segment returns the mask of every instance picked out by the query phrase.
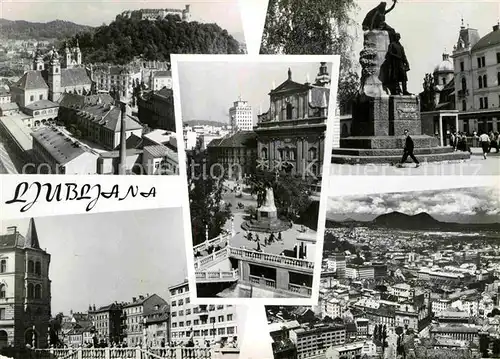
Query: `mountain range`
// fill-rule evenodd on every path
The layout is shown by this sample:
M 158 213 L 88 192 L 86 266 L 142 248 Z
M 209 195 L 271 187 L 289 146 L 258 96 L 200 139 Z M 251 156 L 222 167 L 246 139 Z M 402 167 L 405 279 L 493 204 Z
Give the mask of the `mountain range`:
M 395 211 L 380 215 L 371 221 L 359 221 L 351 219 L 342 221 L 338 221 L 327 219 L 325 224 L 326 228 L 353 226 L 361 226 L 379 228 L 387 228 L 407 230 L 428 230 L 451 231 L 463 231 L 486 230 L 495 230 L 500 231 L 500 223 L 465 223 L 443 222 L 436 219 L 429 214 L 424 212 L 419 213 L 415 215 L 409 215 Z
M 18 40 L 25 40 L 32 39 L 37 40 L 56 39 L 61 40 L 73 36 L 79 32 L 91 30 L 93 27 L 73 23 L 73 22 L 61 20 L 56 20 L 44 23 L 36 22 L 32 22 L 21 20 L 11 20 L 0 18 L 0 37 Z

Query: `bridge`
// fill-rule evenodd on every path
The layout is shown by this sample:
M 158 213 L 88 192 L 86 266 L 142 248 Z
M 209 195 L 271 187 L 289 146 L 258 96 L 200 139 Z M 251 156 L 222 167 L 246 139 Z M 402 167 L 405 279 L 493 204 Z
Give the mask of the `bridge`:
M 49 349 L 36 349 L 30 351 L 29 359 L 237 359 L 239 355 L 239 349 L 233 348 L 214 348 L 192 347 L 166 347 L 164 348 L 151 348 L 147 349 L 137 348 L 81 348 Z
M 254 286 L 287 296 L 311 297 L 312 293 L 312 282 L 314 262 L 302 259 L 262 252 L 250 249 L 233 247 L 229 245 L 230 235 L 226 233 L 205 242 L 194 247 L 194 253 L 200 254 L 211 248 L 221 248 L 202 257 L 195 257 L 194 264 L 196 272 L 196 284 L 219 283 L 233 283 L 237 282 L 243 285 Z M 232 260 L 238 261 L 238 267 L 228 270 L 218 269 L 209 270 L 218 264 L 228 260 L 227 266 L 232 266 Z

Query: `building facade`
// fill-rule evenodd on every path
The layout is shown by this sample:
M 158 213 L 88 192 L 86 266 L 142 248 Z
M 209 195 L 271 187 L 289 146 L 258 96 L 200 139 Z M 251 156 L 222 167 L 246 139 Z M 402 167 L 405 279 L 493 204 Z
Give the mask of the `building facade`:
M 229 114 L 231 123 L 231 127 L 233 132 L 242 131 L 252 131 L 253 127 L 253 112 L 252 108 L 247 101 L 243 101 L 240 96 L 240 98 L 232 104 L 234 105 L 229 110 Z
M 234 306 L 230 305 L 194 305 L 190 303 L 190 299 L 188 281 L 169 287 L 171 303 L 171 324 L 170 322 L 171 341 L 175 343 L 186 343 L 190 341 L 201 345 L 207 342 L 236 342 L 238 336 L 236 320 L 236 311 Z
M 454 66 L 454 82 L 456 97 L 456 108 L 459 112 L 459 131 L 470 133 L 476 132 L 480 133 L 499 130 L 500 107 L 500 31 L 498 23 L 494 26 L 492 31 L 482 38 L 476 29 L 465 27 L 462 22 L 458 40 L 452 55 Z
M 98 92 L 118 92 L 121 97 L 130 100 L 134 93 L 134 88 L 140 84 L 142 80 L 142 72 L 140 66 L 134 63 L 126 65 L 94 64 L 89 66 L 91 79 L 95 85 L 95 90 Z
M 89 316 L 95 329 L 95 333 L 99 339 L 103 340 L 107 343 L 121 343 L 124 337 L 124 317 L 122 314 L 122 305 L 113 302 L 112 304 L 101 307 L 95 310 L 89 311 Z
M 0 236 L 1 247 L 0 252 L 0 347 L 12 346 L 18 348 L 23 348 L 27 345 L 38 348 L 44 348 L 48 346 L 47 342 L 49 321 L 51 317 L 51 283 L 49 277 L 50 254 L 40 248 L 38 236 L 34 220 L 31 218 L 26 236 L 22 236 L 15 227 L 8 228 L 8 233 Z
M 342 344 L 346 342 L 346 328 L 342 325 L 335 325 L 323 325 L 310 328 L 303 327 L 291 330 L 289 334 L 291 340 L 295 345 L 297 349 L 297 359 L 304 359 L 318 356 L 319 355 L 323 355 L 328 348 L 334 345 Z
M 137 103 L 139 120 L 143 123 L 154 129 L 162 129 L 175 132 L 175 119 L 173 99 L 173 91 L 168 88 L 163 88 L 158 91 L 153 91 L 138 97 Z
M 294 174 L 320 178 L 324 159 L 324 144 L 330 91 L 329 86 L 329 78 L 326 63 L 321 63 L 319 74 L 314 84 L 308 83 L 301 84 L 292 80 L 292 70 L 288 70 L 288 79 L 269 93 L 270 99 L 270 109 L 265 113 L 258 116 L 259 120 L 254 130 L 257 134 L 258 145 L 257 150 L 258 160 L 265 167 L 281 170 Z M 327 153 L 327 161 L 330 161 L 330 155 Z
M 152 21 L 165 19 L 166 16 L 173 15 L 177 15 L 184 21 L 190 21 L 191 16 L 190 11 L 190 5 L 186 4 L 184 9 L 164 8 L 166 9 L 151 9 L 129 10 L 125 11 L 121 13 L 121 17 L 128 18 L 138 20 L 148 20 Z

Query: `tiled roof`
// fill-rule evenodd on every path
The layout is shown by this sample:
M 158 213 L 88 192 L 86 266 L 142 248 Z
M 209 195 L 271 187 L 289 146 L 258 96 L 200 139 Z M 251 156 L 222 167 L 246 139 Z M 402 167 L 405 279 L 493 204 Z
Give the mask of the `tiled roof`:
M 80 145 L 57 129 L 52 127 L 44 127 L 32 133 L 33 138 L 37 140 L 51 155 L 59 164 L 66 164 L 86 152 L 86 150 Z
M 25 239 L 21 234 L 17 233 L 15 234 L 10 234 L 0 235 L 0 248 L 9 248 L 20 247 L 24 247 Z
M 103 94 L 89 95 L 86 96 L 84 95 L 68 93 L 64 93 L 59 101 L 59 105 L 62 107 L 80 109 L 86 105 L 109 104 L 114 104 L 115 101 L 111 95 L 104 93 Z
M 31 110 L 41 110 L 49 108 L 59 107 L 59 104 L 51 101 L 49 100 L 39 100 L 28 105 L 25 107 Z
M 153 145 L 149 146 L 146 146 L 143 148 L 144 152 L 150 153 L 152 157 L 156 158 L 160 158 L 167 157 L 174 159 L 177 159 L 177 155 L 174 151 L 163 145 Z
M 86 117 L 90 118 L 93 122 L 97 123 L 102 126 L 115 132 L 120 132 L 121 128 L 121 110 L 119 107 L 105 104 L 101 104 L 99 105 L 85 106 L 82 110 L 78 111 L 79 116 Z M 136 119 L 129 115 L 126 115 L 125 118 L 126 130 L 137 130 L 143 128 L 141 124 L 136 121 Z
M 483 37 L 472 47 L 471 51 L 474 52 L 490 47 L 500 44 L 500 30 L 496 30 L 489 33 Z
M 170 77 L 172 76 L 171 71 L 167 70 L 163 71 L 158 71 L 154 73 L 154 77 Z
M 0 104 L 0 110 L 5 111 L 11 110 L 15 110 L 19 109 L 17 103 L 11 102 L 13 103 L 8 103 Z
M 27 90 L 36 89 L 47 89 L 49 88 L 44 79 L 40 71 L 29 70 L 21 78 L 14 86 Z
M 91 80 L 87 73 L 86 68 L 71 68 L 69 69 L 61 69 L 61 86 L 63 87 L 74 86 L 91 85 Z
M 163 88 L 157 92 L 155 94 L 159 95 L 163 97 L 169 98 L 169 97 L 173 96 L 173 90 L 165 87 Z
M 256 133 L 252 131 L 241 131 L 226 137 L 212 140 L 207 147 L 256 147 Z

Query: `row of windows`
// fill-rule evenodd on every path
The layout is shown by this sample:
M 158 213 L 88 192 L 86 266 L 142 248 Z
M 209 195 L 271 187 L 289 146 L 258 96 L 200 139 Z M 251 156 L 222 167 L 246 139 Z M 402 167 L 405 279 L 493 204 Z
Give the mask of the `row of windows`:
M 477 67 L 480 68 L 486 67 L 485 55 L 480 57 L 477 57 Z M 460 71 L 463 72 L 465 71 L 465 65 L 463 61 L 461 61 L 460 64 Z M 500 64 L 500 53 L 496 53 L 496 56 L 497 64 Z
M 224 319 L 225 319 L 224 315 L 221 315 L 217 317 L 217 322 L 221 323 L 225 321 Z M 233 314 L 227 314 L 226 319 L 226 321 L 232 321 L 233 319 Z M 216 323 L 216 318 L 214 317 L 210 317 L 208 321 L 212 324 Z M 193 325 L 198 325 L 200 324 L 200 320 L 196 318 L 193 322 Z M 178 324 L 180 328 L 184 326 L 184 322 L 180 321 Z M 187 321 L 186 322 L 186 326 L 190 326 L 191 325 L 191 321 L 189 320 Z M 202 326 L 203 324 L 207 324 L 207 320 L 201 320 L 201 322 Z M 177 323 L 172 323 L 172 327 L 176 328 L 177 324 Z M 175 317 L 176 315 L 172 315 L 174 314 L 173 312 L 171 317 Z
M 209 336 L 222 335 L 231 335 L 235 334 L 235 328 L 233 327 L 227 327 L 229 328 L 207 329 L 203 330 L 185 331 L 173 332 L 172 334 L 172 338 L 182 338 L 185 336 L 191 336 L 192 333 L 194 337 L 198 337 L 202 336 L 205 337 L 211 335 Z
M 279 158 L 282 160 L 295 160 L 296 154 L 296 149 L 292 149 L 287 148 L 283 149 L 278 149 Z M 317 150 L 315 147 L 311 147 L 308 151 L 308 160 L 313 160 L 317 159 Z M 268 159 L 268 149 L 264 147 L 261 151 L 261 158 L 266 159 Z

